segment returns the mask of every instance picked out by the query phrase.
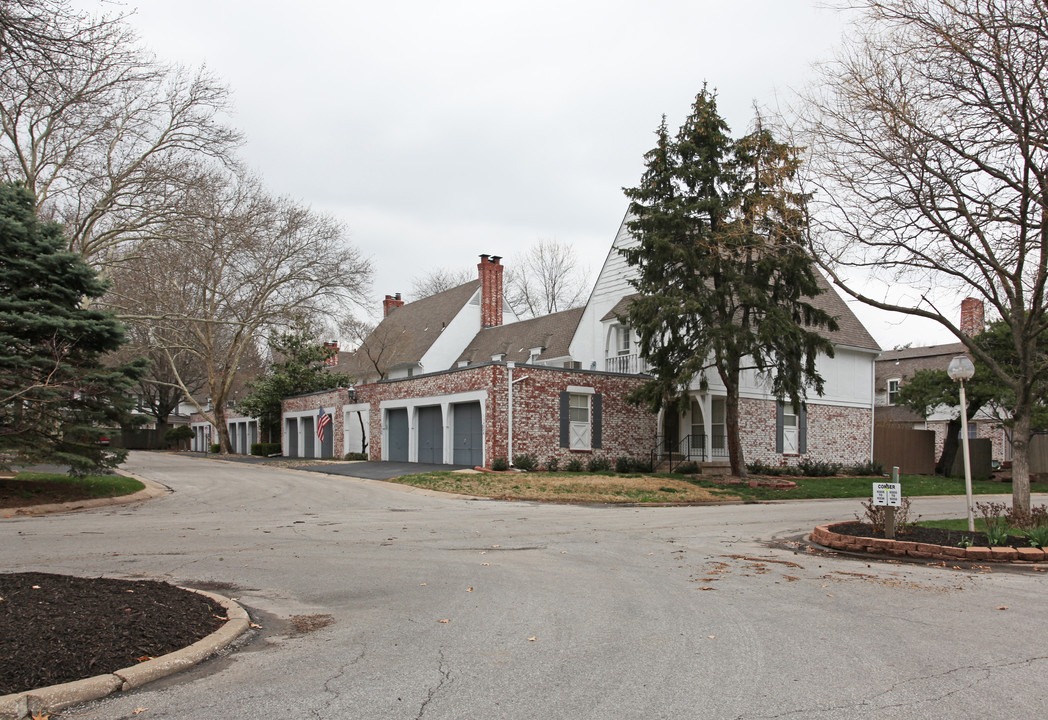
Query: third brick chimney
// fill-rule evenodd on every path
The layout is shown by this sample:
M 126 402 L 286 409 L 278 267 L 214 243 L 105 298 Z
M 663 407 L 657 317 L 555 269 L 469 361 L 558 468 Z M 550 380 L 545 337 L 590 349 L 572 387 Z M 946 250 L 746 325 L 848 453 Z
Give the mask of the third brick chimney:
M 969 297 L 961 301 L 960 331 L 969 337 L 973 337 L 981 333 L 984 328 L 984 305 L 982 301 L 976 298 Z
M 481 327 L 485 328 L 503 325 L 503 271 L 504 267 L 500 264 L 501 256 L 490 256 L 482 253 L 478 268 L 481 285 Z

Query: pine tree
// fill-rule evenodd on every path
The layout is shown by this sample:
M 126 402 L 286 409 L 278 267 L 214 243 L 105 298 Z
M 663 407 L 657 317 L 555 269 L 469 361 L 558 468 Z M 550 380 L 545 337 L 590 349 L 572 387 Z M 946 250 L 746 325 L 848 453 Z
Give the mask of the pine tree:
M 637 273 L 632 283 L 639 293 L 629 307 L 628 323 L 638 333 L 640 353 L 649 361 L 653 377 L 633 395 L 651 409 L 684 412 L 693 380 L 706 390 L 709 370 L 715 371 L 726 390 L 726 430 L 732 473 L 744 477 L 746 470 L 739 434 L 739 403 L 742 372 L 751 369 L 768 377 L 773 395 L 799 408 L 809 387 L 821 395 L 823 382 L 814 365 L 819 352 L 832 356 L 832 344 L 817 332 L 817 327 L 837 328 L 835 320 L 808 302 L 821 292 L 813 262 L 805 250 L 805 196 L 789 189 L 800 163 L 796 149 L 776 141 L 758 120 L 754 132 L 735 141 L 717 111 L 716 96 L 705 88 L 697 95 L 692 112 L 673 139 L 662 118 L 656 147 L 645 156 L 646 170 L 638 187 L 624 191 L 632 201 L 628 228 L 639 244 L 621 251 Z
M 117 465 L 127 453 L 104 446 L 99 440 L 106 434 L 128 422 L 133 400 L 125 393 L 146 368 L 143 361 L 107 368 L 101 361 L 104 355 L 119 348 L 124 340 L 122 327 L 112 314 L 87 308 L 85 302 L 102 296 L 106 286 L 78 254 L 66 251 L 67 243 L 58 224 L 40 222 L 34 211 L 34 197 L 26 189 L 6 183 L 0 186 L 0 464 L 48 462 L 69 466 L 76 473 Z

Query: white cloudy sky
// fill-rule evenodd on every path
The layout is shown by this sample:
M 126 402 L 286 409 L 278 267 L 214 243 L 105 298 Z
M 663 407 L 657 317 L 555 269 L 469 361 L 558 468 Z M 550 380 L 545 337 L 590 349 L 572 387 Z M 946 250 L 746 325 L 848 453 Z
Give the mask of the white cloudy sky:
M 512 264 L 514 253 L 545 237 L 572 244 L 596 277 L 627 206 L 621 187 L 636 185 L 662 113 L 676 129 L 704 81 L 718 91 L 720 111 L 737 135 L 746 129 L 755 102 L 772 108 L 789 102 L 791 92 L 809 80 L 811 63 L 831 56 L 846 19 L 815 0 L 529 0 L 384 0 L 297 0 L 141 0 L 130 19 L 145 44 L 165 60 L 207 67 L 231 88 L 236 111 L 232 121 L 247 137 L 242 155 L 276 193 L 289 194 L 346 222 L 351 239 L 375 262 L 375 305 L 385 293 L 410 292 L 410 280 L 438 266 L 475 266 L 479 253 L 503 255 Z M 853 306 L 882 346 L 950 341 L 937 327 Z M 81 7 L 99 8 L 94 0 L 79 0 Z

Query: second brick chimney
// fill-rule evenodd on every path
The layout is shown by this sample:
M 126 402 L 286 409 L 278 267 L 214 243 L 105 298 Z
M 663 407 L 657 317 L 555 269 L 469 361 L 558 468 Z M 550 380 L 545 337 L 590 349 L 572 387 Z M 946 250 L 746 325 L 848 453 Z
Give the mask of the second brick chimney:
M 405 304 L 401 297 L 401 293 L 396 293 L 395 296 L 386 295 L 383 302 L 383 317 L 388 316 L 392 309 L 403 306 Z
M 983 301 L 976 298 L 969 297 L 961 301 L 960 331 L 969 337 L 974 337 L 983 331 L 985 322 Z
M 331 355 L 324 360 L 325 364 L 329 366 L 337 366 L 339 363 L 339 354 L 340 350 L 338 342 L 324 342 L 323 347 L 327 350 L 333 351 Z
M 503 319 L 503 271 L 504 267 L 500 264 L 501 256 L 490 256 L 482 253 L 480 263 L 478 264 L 479 278 L 481 282 L 481 328 L 488 328 L 502 325 Z

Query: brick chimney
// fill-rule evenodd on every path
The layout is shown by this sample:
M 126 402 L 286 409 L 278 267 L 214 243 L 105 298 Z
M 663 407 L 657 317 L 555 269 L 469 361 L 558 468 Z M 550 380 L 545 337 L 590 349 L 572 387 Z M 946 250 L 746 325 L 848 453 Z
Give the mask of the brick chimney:
M 340 351 L 338 342 L 324 342 L 323 345 L 325 349 L 333 351 L 331 355 L 324 360 L 325 364 L 329 366 L 337 366 L 339 362 L 339 351 Z
M 405 304 L 401 297 L 401 293 L 396 293 L 395 296 L 386 295 L 383 304 L 383 317 L 388 316 L 392 309 L 403 306 Z
M 478 268 L 481 285 L 481 324 L 482 328 L 501 326 L 503 322 L 503 267 L 500 263 L 501 256 L 490 256 L 482 253 Z
M 961 306 L 960 327 L 961 332 L 970 337 L 973 337 L 981 333 L 984 328 L 984 302 L 976 298 L 969 297 L 962 300 Z

